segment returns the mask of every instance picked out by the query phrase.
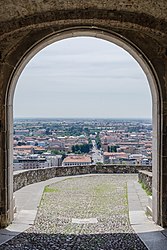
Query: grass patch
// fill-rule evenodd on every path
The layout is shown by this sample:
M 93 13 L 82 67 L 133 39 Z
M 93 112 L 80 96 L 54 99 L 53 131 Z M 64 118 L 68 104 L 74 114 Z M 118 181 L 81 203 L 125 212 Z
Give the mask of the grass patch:
M 59 189 L 47 186 L 44 188 L 44 193 L 48 193 L 59 192 Z
M 43 191 L 43 194 L 40 201 L 39 207 L 41 207 L 43 203 L 45 200 L 45 193 L 54 193 L 59 192 L 59 189 L 47 186 L 46 185 Z
M 148 196 L 151 196 L 152 194 L 152 193 L 149 189 L 142 181 L 138 181 L 141 185 L 141 186 L 145 191 Z
M 152 215 L 148 212 L 150 211 L 145 211 L 145 215 L 149 218 L 149 217 L 152 218 Z

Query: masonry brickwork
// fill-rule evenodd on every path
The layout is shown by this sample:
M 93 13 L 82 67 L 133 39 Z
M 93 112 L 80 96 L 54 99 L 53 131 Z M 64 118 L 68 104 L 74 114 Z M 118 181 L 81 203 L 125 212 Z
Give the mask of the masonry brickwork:
M 144 186 L 147 190 L 148 191 L 151 193 L 152 193 L 152 172 L 144 170 L 139 170 L 138 177 L 139 182 L 143 184 L 144 184 Z
M 40 169 L 28 170 L 18 171 L 14 172 L 13 186 L 13 190 L 14 192 L 27 185 L 28 185 L 56 177 L 65 176 L 69 176 L 87 174 L 134 174 L 139 173 L 139 171 L 144 170 L 146 171 L 151 170 L 151 166 L 129 165 L 130 166 L 122 165 L 102 165 L 101 164 L 97 165 L 75 166 L 61 167 L 42 168 Z
M 167 226 L 167 184 L 166 180 L 167 172 L 167 67 L 167 0 L 161 0 L 157 1 L 153 0 L 74 0 L 40 0 L 36 1 L 32 0 L 0 0 L 0 227 L 4 227 L 11 223 L 13 217 L 12 210 L 13 206 L 12 202 L 13 198 L 13 175 L 12 171 L 13 167 L 12 150 L 13 128 L 13 97 L 16 84 L 19 77 L 26 64 L 36 53 L 49 44 L 68 37 L 89 36 L 100 38 L 113 42 L 125 49 L 139 62 L 147 77 L 151 88 L 153 104 L 153 218 L 156 223 L 163 226 Z

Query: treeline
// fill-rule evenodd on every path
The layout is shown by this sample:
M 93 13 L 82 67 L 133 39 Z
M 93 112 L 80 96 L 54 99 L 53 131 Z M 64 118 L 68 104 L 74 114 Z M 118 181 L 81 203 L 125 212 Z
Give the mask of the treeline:
M 98 132 L 95 139 L 97 147 L 99 150 L 101 147 L 101 139 L 100 141 L 99 133 Z
M 76 154 L 87 153 L 89 153 L 92 148 L 92 144 L 88 143 L 90 144 L 82 144 L 78 145 L 80 144 L 74 145 L 72 147 L 72 152 Z
M 108 146 L 108 152 L 117 152 L 117 148 L 119 148 L 119 146 Z

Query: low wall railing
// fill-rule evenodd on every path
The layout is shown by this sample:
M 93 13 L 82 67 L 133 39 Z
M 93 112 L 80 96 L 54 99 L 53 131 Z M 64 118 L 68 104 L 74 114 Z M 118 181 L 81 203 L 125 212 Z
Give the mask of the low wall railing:
M 151 195 L 152 193 L 152 172 L 151 172 L 144 170 L 140 170 L 138 174 L 138 179 L 140 183 L 141 183 L 143 187 L 146 191 L 147 193 Z
M 147 171 L 151 171 L 152 167 L 151 166 L 135 165 L 110 165 L 98 164 L 96 165 L 78 166 L 74 166 L 62 167 L 64 166 L 56 167 L 44 168 L 38 169 L 26 170 L 18 171 L 14 171 L 13 180 L 13 190 L 14 192 L 27 185 L 28 185 L 39 182 L 56 177 L 65 176 L 75 175 L 90 174 L 108 174 L 106 173 L 113 174 L 119 174 L 138 173 L 143 170 Z

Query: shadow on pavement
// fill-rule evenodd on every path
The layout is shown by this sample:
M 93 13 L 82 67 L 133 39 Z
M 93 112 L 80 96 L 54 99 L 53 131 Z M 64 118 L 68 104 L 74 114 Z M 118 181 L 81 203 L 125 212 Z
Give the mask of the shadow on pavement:
M 147 248 L 135 233 L 128 233 L 96 234 L 88 234 L 90 235 L 84 234 L 80 235 L 70 234 L 50 234 L 30 233 L 26 232 L 22 233 L 6 243 L 0 246 L 0 250 L 10 250 L 14 249 L 19 250 L 29 249 L 34 250 L 42 250 L 49 249 L 58 250 L 56 249 L 63 250 L 68 250 L 72 249 L 73 250 L 77 249 L 88 250 L 147 250 Z

